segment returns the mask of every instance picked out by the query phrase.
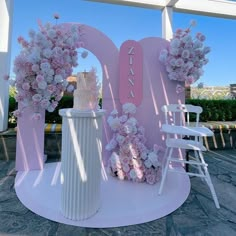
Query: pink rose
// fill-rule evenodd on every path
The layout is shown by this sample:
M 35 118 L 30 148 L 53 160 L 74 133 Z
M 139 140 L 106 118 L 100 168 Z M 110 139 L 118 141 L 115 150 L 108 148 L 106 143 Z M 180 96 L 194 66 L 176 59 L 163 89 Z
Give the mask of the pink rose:
M 56 91 L 56 86 L 51 84 L 50 83 L 47 87 L 47 91 L 52 94 L 53 93 Z
M 50 102 L 46 99 L 42 99 L 40 103 L 41 107 L 45 109 L 50 105 Z
M 152 185 L 156 183 L 156 176 L 153 174 L 148 174 L 150 175 L 146 175 L 146 181 L 147 183 Z
M 22 89 L 28 91 L 30 88 L 30 86 L 28 82 L 26 82 L 22 84 Z
M 32 105 L 36 107 L 37 106 L 41 103 L 38 101 L 32 101 Z
M 184 92 L 185 88 L 182 86 L 178 84 L 176 87 L 176 93 L 178 94 Z
M 22 43 L 24 40 L 25 39 L 21 36 L 20 35 L 17 39 L 18 43 L 22 44 Z
M 178 58 L 176 61 L 176 66 L 179 67 L 183 66 L 184 62 L 182 58 Z
M 120 160 L 123 165 L 128 165 L 130 162 L 130 157 L 126 156 L 124 156 L 120 154 Z
M 133 146 L 131 146 L 130 151 L 131 155 L 136 158 L 139 156 L 139 152 L 137 148 Z
M 35 94 L 34 96 L 33 94 L 32 100 L 34 101 L 38 101 L 38 102 L 42 99 L 42 95 L 40 94 Z
M 124 180 L 126 175 L 125 176 L 125 172 L 122 172 L 124 171 L 119 169 L 117 172 L 117 175 L 120 180 Z
M 192 76 L 188 76 L 186 80 L 186 83 L 189 85 L 195 82 L 195 78 Z
M 24 40 L 24 41 L 21 42 L 21 43 L 24 48 L 26 48 L 30 45 L 29 44 L 28 42 Z
M 123 163 L 122 168 L 125 173 L 128 173 L 130 170 L 130 168 L 128 164 L 124 164 Z
M 127 154 L 130 152 L 129 146 L 126 144 L 124 146 L 123 144 L 120 148 L 122 152 L 122 153 Z
M 33 64 L 32 67 L 32 71 L 37 72 L 38 72 L 40 68 L 39 69 L 39 65 L 35 64 Z
M 196 36 L 196 38 L 200 40 L 201 42 L 205 41 L 206 37 L 201 33 L 197 33 Z
M 63 34 L 61 30 L 58 29 L 56 32 L 57 36 L 61 36 Z
M 138 167 L 138 168 L 142 166 L 143 165 L 143 161 L 142 163 L 141 159 L 133 159 L 132 162 L 134 166 L 134 167 Z
M 58 103 L 57 101 L 52 101 L 52 103 L 51 104 L 54 109 L 57 107 Z
M 44 81 L 44 77 L 41 75 L 37 75 L 36 78 L 36 80 L 38 83 Z
M 141 169 L 137 168 L 135 169 L 137 176 L 137 178 L 141 180 L 142 178 L 143 180 L 144 174 L 144 173 Z
M 32 117 L 33 120 L 40 120 L 41 118 L 41 114 L 39 113 L 34 113 Z
M 122 123 L 126 122 L 128 118 L 127 115 L 121 115 L 123 116 L 119 117 L 120 122 Z
M 14 111 L 13 114 L 15 117 L 21 117 L 22 116 L 22 112 L 18 109 Z
M 19 94 L 16 94 L 15 98 L 17 102 L 22 101 L 23 101 L 24 97 L 23 95 L 18 93 Z
M 37 81 L 33 81 L 31 85 L 33 89 L 37 89 L 38 88 L 38 84 Z

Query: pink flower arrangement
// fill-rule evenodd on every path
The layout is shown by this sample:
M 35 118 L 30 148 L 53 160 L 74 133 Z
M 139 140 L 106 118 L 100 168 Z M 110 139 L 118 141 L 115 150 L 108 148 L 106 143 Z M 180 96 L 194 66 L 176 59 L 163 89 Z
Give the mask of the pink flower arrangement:
M 32 106 L 36 113 L 41 109 L 45 109 L 50 112 L 54 111 L 62 97 L 63 92 L 67 89 L 68 83 L 66 78 L 71 75 L 73 67 L 77 66 L 77 48 L 81 47 L 82 43 L 80 40 L 80 28 L 76 25 L 65 25 L 61 24 L 57 25 L 52 25 L 48 23 L 43 26 L 39 22 L 39 32 L 36 32 L 30 29 L 29 36 L 29 42 L 22 37 L 18 37 L 18 41 L 22 47 L 20 54 L 15 58 L 13 71 L 16 75 L 15 84 L 17 90 L 16 101 L 22 103 L 22 108 L 14 112 L 14 115 L 19 116 L 25 107 Z M 34 115 L 34 119 L 40 119 L 39 115 Z M 60 17 L 56 14 L 53 18 L 57 19 Z
M 149 184 L 154 184 L 160 179 L 161 173 L 161 155 L 163 152 L 162 148 L 156 145 L 155 144 L 153 150 L 148 149 L 145 144 L 146 139 L 144 136 L 144 128 L 139 125 L 137 120 L 134 116 L 136 112 L 136 106 L 131 103 L 127 103 L 122 106 L 122 115 L 118 117 L 118 113 L 116 110 L 112 111 L 110 115 L 107 120 L 110 127 L 113 132 L 113 137 L 106 146 L 106 150 L 111 152 L 111 155 L 109 159 L 109 168 L 111 175 L 115 176 L 122 180 L 128 180 L 136 182 L 146 182 Z
M 175 33 L 169 44 L 169 48 L 162 50 L 158 59 L 165 65 L 168 76 L 169 79 L 174 81 L 183 82 L 187 85 L 191 84 L 198 80 L 203 74 L 203 70 L 202 67 L 208 63 L 208 59 L 206 58 L 206 54 L 210 53 L 210 48 L 203 44 L 206 38 L 202 33 L 197 33 L 194 39 L 191 35 L 191 27 L 195 25 L 195 21 L 192 21 L 190 27 L 184 30 L 178 29 Z M 178 85 L 178 88 L 175 89 L 179 93 L 185 90 L 179 88 L 183 85 Z

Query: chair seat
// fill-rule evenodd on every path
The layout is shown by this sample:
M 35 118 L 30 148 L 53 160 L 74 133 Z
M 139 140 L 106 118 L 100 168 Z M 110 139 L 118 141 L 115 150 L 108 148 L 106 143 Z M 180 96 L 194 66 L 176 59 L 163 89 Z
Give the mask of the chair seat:
M 166 140 L 166 146 L 168 147 L 179 148 L 184 149 L 201 151 L 205 151 L 207 150 L 204 145 L 200 142 L 192 140 L 178 139 L 174 138 L 170 138 Z

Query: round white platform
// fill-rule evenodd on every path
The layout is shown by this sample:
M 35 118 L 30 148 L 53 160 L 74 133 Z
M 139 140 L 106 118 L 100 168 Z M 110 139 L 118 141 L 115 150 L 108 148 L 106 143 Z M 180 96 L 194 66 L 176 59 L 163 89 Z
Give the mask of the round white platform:
M 44 170 L 40 171 L 18 172 L 15 181 L 15 187 L 16 193 L 19 199 L 28 209 L 41 216 L 60 223 L 84 227 L 103 228 L 124 226 L 148 222 L 162 217 L 172 212 L 182 205 L 188 196 L 190 191 L 190 181 L 188 175 L 169 172 L 164 186 L 162 195 L 158 196 L 159 183 L 155 185 L 150 185 L 143 183 L 134 183 L 127 181 L 121 181 L 108 175 L 103 178 L 101 186 L 101 206 L 97 213 L 92 217 L 86 220 L 80 221 L 75 221 L 65 218 L 60 211 L 61 192 L 60 175 L 60 170 L 61 162 L 51 163 L 45 165 Z

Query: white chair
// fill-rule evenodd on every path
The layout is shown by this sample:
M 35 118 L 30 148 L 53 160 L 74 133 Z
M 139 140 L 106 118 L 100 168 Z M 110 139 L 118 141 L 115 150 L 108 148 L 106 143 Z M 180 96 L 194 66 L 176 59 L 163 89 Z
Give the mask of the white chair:
M 164 105 L 161 109 L 165 114 L 165 124 L 162 125 L 162 131 L 166 133 L 166 150 L 164 158 L 164 163 L 162 173 L 162 179 L 160 184 L 159 193 L 161 195 L 163 188 L 167 175 L 168 171 L 188 174 L 190 176 L 196 176 L 200 177 L 205 180 L 209 187 L 213 198 L 215 203 L 216 208 L 220 208 L 218 200 L 208 171 L 207 164 L 204 159 L 202 152 L 207 150 L 203 144 L 203 137 L 209 136 L 213 136 L 213 132 L 207 128 L 199 126 L 199 118 L 202 108 L 198 106 L 179 104 L 172 104 L 168 105 Z M 189 155 L 189 160 L 177 158 L 172 156 L 174 149 L 183 149 L 187 152 L 190 150 L 192 150 L 193 155 Z M 190 165 L 198 171 L 196 172 L 184 172 L 175 168 L 170 168 L 173 163 L 180 163 L 186 165 Z M 190 125 L 190 114 L 195 116 L 195 125 Z

